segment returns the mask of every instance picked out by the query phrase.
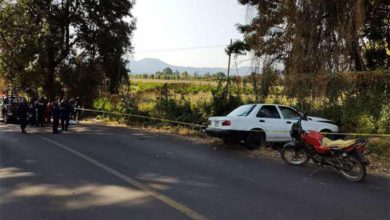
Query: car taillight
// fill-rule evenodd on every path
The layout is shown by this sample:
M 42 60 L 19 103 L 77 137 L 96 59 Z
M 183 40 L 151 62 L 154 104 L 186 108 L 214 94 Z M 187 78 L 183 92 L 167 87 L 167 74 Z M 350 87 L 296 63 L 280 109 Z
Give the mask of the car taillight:
M 222 126 L 230 126 L 231 125 L 231 121 L 227 120 L 226 120 L 222 122 Z

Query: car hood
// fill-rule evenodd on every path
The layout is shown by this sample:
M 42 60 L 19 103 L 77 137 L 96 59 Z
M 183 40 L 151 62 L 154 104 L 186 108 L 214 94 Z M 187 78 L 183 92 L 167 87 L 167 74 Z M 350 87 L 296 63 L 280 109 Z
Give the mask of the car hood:
M 331 120 L 323 118 L 311 116 L 308 116 L 308 119 L 316 122 L 322 122 L 327 123 L 334 124 L 336 123 Z

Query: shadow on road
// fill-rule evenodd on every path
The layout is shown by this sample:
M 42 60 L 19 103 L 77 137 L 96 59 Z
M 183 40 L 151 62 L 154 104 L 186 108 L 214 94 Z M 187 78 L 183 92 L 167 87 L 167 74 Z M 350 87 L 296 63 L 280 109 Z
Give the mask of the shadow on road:
M 0 219 L 123 219 L 131 217 L 133 219 L 157 219 L 162 215 L 174 219 L 180 219 L 184 216 L 176 210 L 157 200 L 149 194 L 119 179 L 80 160 L 74 160 L 73 156 L 46 143 L 46 152 L 40 151 L 43 149 L 42 142 L 32 134 L 40 135 L 48 133 L 48 128 L 29 128 L 29 134 L 21 134 L 15 125 L 1 126 L 0 141 L 0 148 L 1 152 L 0 165 Z M 163 193 L 179 181 L 177 178 L 171 177 L 152 176 L 146 173 L 140 180 L 145 184 Z M 103 132 L 96 128 L 91 130 L 82 128 L 79 135 L 86 135 L 91 132 L 96 133 Z

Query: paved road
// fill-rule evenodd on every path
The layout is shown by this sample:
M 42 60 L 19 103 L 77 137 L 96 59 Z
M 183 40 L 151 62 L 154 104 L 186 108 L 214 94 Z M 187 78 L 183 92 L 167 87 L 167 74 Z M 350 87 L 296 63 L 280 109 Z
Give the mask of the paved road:
M 315 169 L 311 167 L 291 167 L 279 161 L 248 158 L 245 148 L 214 146 L 194 143 L 179 137 L 155 134 L 122 128 L 80 125 L 72 128 L 70 132 L 59 135 L 49 134 L 49 128 L 29 129 L 30 133 L 26 135 L 20 134 L 17 125 L 0 125 L 0 150 L 1 155 L 0 172 L 0 220 L 17 219 L 62 219 L 204 219 L 381 219 L 390 220 L 390 205 L 389 179 L 369 175 L 364 183 L 357 184 L 348 182 L 329 170 L 321 171 L 313 177 L 308 176 Z

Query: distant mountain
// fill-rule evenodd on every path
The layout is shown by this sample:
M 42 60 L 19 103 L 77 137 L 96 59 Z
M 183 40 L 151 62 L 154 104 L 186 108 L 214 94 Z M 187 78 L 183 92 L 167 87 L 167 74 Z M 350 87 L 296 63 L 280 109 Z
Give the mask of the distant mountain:
M 157 71 L 161 71 L 168 67 L 174 71 L 178 70 L 180 72 L 186 71 L 190 74 L 198 73 L 198 74 L 202 75 L 206 73 L 213 73 L 222 72 L 227 73 L 227 68 L 217 68 L 219 67 L 214 68 L 204 67 L 205 68 L 191 67 L 177 66 L 166 63 L 158 59 L 152 58 L 147 58 L 137 61 L 131 61 L 128 67 L 132 74 L 153 74 L 157 72 Z M 251 67 L 238 67 L 238 71 L 240 75 L 247 75 L 251 73 Z M 236 74 L 236 70 L 234 66 L 231 66 L 231 74 L 234 75 Z

